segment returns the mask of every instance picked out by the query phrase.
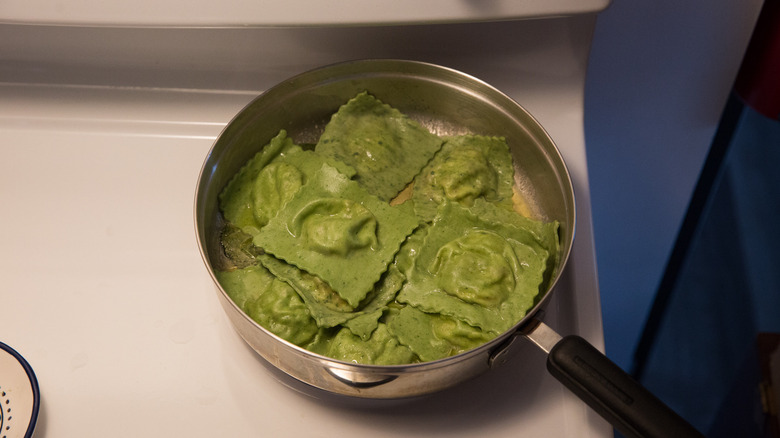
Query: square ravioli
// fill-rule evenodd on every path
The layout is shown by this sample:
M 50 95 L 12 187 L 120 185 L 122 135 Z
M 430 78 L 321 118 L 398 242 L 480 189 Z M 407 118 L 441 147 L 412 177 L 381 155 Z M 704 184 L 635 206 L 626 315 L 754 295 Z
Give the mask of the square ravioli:
M 487 221 L 456 203 L 445 201 L 427 234 L 415 258 L 408 280 L 397 296 L 398 301 L 415 307 L 427 313 L 446 315 L 488 332 L 498 334 L 507 330 L 519 321 L 533 305 L 546 276 L 550 251 L 528 230 L 513 225 Z M 484 204 L 486 208 L 499 209 L 491 204 Z
M 365 92 L 353 98 L 341 107 L 331 118 L 319 140 L 315 150 L 325 156 L 347 164 L 356 170 L 355 179 L 370 193 L 385 201 L 389 201 L 408 185 L 441 147 L 443 140 L 397 110 Z
M 330 328 L 341 324 L 350 329 L 353 334 L 366 340 L 377 327 L 385 309 L 389 303 L 393 301 L 405 278 L 395 266 L 391 265 L 358 309 L 352 307 L 320 278 L 267 254 L 259 256 L 261 262 L 271 273 L 291 286 L 304 301 L 312 317 L 319 327 Z
M 254 238 L 254 244 L 277 257 L 322 279 L 353 308 L 357 308 L 386 270 L 405 239 L 419 224 L 411 205 L 392 206 L 368 193 L 359 185 L 326 163 L 305 186 L 305 190 L 299 190 Z
M 477 347 L 494 338 L 494 334 L 469 325 L 457 319 L 439 314 L 425 313 L 412 306 L 405 306 L 397 310 L 389 313 L 387 325 L 391 333 L 396 336 L 401 344 L 406 345 L 423 361 L 432 361 L 461 353 Z
M 272 139 L 262 150 L 254 155 L 236 174 L 219 194 L 219 207 L 225 219 L 248 234 L 254 235 L 264 223 L 258 223 L 257 210 L 255 206 L 255 187 L 262 174 L 267 172 L 267 166 L 277 158 L 291 152 L 301 150 L 287 135 L 285 131 L 281 131 L 277 136 Z
M 445 199 L 471 207 L 478 198 L 500 205 L 510 211 L 513 207 L 512 202 L 514 178 L 514 170 L 510 150 L 504 138 L 473 135 L 463 135 L 447 138 L 441 149 L 415 178 L 412 198 L 415 203 L 415 209 L 419 216 L 427 221 L 431 221 L 436 214 L 438 207 Z
M 219 196 L 221 210 L 226 220 L 248 234 L 255 235 L 278 211 L 311 176 L 325 163 L 333 165 L 340 171 L 351 178 L 355 171 L 343 163 L 331 161 L 309 150 L 304 150 L 289 138 L 285 130 L 281 130 L 264 148 L 248 161 L 231 180 Z

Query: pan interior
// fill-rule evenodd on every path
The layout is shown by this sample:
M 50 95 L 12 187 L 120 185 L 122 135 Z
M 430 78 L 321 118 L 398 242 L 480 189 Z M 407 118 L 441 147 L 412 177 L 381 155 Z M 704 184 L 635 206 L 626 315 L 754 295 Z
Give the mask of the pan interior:
M 574 226 L 574 198 L 569 174 L 557 149 L 543 128 L 521 107 L 510 98 L 483 82 L 462 73 L 434 65 L 408 61 L 374 60 L 339 64 L 312 71 L 286 81 L 262 94 L 241 111 L 227 126 L 216 142 L 205 161 L 198 185 L 195 218 L 202 255 L 212 275 L 223 256 L 218 238 L 223 224 L 218 209 L 217 195 L 240 167 L 283 128 L 297 144 L 315 144 L 331 116 L 342 104 L 362 91 L 367 91 L 382 101 L 398 109 L 436 134 L 443 135 L 470 134 L 505 136 L 512 154 L 515 167 L 515 188 L 526 203 L 533 219 L 560 221 L 561 255 L 553 283 L 557 281 L 571 249 Z M 536 307 L 549 295 L 549 290 L 540 296 Z

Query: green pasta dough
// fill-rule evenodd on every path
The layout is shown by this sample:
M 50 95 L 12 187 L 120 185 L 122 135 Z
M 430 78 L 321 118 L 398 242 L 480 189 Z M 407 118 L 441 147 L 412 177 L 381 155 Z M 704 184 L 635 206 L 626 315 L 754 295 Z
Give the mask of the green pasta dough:
M 355 171 L 344 163 L 333 161 L 311 151 L 305 151 L 288 137 L 286 131 L 282 130 L 237 173 L 220 195 L 221 209 L 226 220 L 250 235 L 255 235 L 281 208 L 323 164 L 328 163 L 350 178 Z
M 415 179 L 413 197 L 417 213 L 426 220 L 432 220 L 439 206 L 446 200 L 459 203 L 465 206 L 472 206 L 477 198 L 501 205 L 508 210 L 512 210 L 513 180 L 514 173 L 511 154 L 504 138 L 469 135 L 448 138 L 440 150 Z
M 328 328 L 343 325 L 351 330 L 353 334 L 366 340 L 376 328 L 379 320 L 388 304 L 393 301 L 404 280 L 404 276 L 392 265 L 385 274 L 375 286 L 374 290 L 368 295 L 359 309 L 355 309 L 345 301 L 323 281 L 318 277 L 273 257 L 266 255 L 261 257 L 262 264 L 277 277 L 291 285 L 307 305 L 311 315 L 320 327 Z
M 530 239 L 522 232 L 504 224 L 484 221 L 456 203 L 445 202 L 429 231 L 416 259 L 408 280 L 397 297 L 398 301 L 414 306 L 428 313 L 438 313 L 458 319 L 489 332 L 500 334 L 519 321 L 532 306 L 543 282 L 549 252 L 534 240 Z
M 306 186 L 306 190 L 300 190 L 254 239 L 254 243 L 268 252 L 317 276 L 326 282 L 352 307 L 357 307 L 386 270 L 404 240 L 419 224 L 410 205 L 392 206 L 369 194 L 356 183 L 328 165 L 324 165 Z
M 294 149 L 300 149 L 286 135 L 286 131 L 282 131 L 271 140 L 264 148 L 248 161 L 230 181 L 219 195 L 220 207 L 224 218 L 234 226 L 249 234 L 255 234 L 263 224 L 258 223 L 256 218 L 254 190 L 259 175 L 271 161 Z
M 385 201 L 389 201 L 409 183 L 441 147 L 442 139 L 431 133 L 399 111 L 383 103 L 368 93 L 361 93 L 342 106 L 327 125 L 316 147 L 316 151 L 335 160 L 343 162 L 356 169 L 356 180 L 370 193 Z
M 271 273 L 261 266 L 256 265 L 245 268 L 227 272 L 217 272 L 217 277 L 233 301 L 253 319 L 273 333 L 280 337 L 297 345 L 304 345 L 313 340 L 319 329 L 302 300 L 289 285 L 275 278 Z

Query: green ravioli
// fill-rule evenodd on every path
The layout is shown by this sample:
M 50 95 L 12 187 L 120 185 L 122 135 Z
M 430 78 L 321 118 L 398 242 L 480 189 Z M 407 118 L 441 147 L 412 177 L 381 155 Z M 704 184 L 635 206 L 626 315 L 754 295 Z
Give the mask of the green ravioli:
M 516 228 L 515 232 L 525 236 L 524 241 L 529 242 L 533 241 L 548 251 L 550 255 L 547 260 L 544 283 L 546 284 L 555 273 L 554 270 L 557 265 L 560 255 L 559 228 L 560 224 L 556 221 L 549 222 L 534 220 L 516 213 L 516 212 L 494 207 L 482 199 L 477 199 L 470 210 L 474 214 L 485 221 L 504 224 Z
M 219 196 L 220 208 L 225 219 L 248 234 L 255 234 L 261 226 L 255 218 L 253 194 L 254 190 L 254 183 L 263 169 L 273 160 L 279 156 L 292 150 L 301 150 L 286 135 L 286 131 L 282 131 L 271 140 L 263 149 L 252 157 L 237 173 L 228 183 Z
M 217 278 L 231 299 L 251 318 L 259 324 L 278 336 L 294 344 L 303 346 L 314 340 L 320 330 L 310 315 L 305 305 L 296 292 L 286 283 L 277 279 L 267 270 L 262 266 L 257 265 L 231 271 L 216 271 Z
M 398 365 L 419 362 L 419 360 L 408 347 L 399 343 L 397 338 L 391 334 L 385 323 L 380 323 L 369 339 L 365 340 L 355 335 L 348 329 L 341 329 L 330 342 L 326 355 L 335 359 L 347 362 L 375 365 Z
M 338 168 L 341 172 L 350 177 L 354 175 L 355 171 L 342 163 L 329 160 L 312 151 L 306 151 L 293 143 L 283 129 L 267 145 L 244 165 L 220 194 L 220 207 L 226 220 L 246 233 L 254 236 L 279 210 L 324 163 L 328 163 Z
M 544 279 L 549 252 L 526 232 L 514 226 L 486 221 L 458 204 L 445 201 L 433 223 L 414 262 L 410 277 L 398 295 L 397 300 L 429 313 L 438 313 L 458 319 L 483 330 L 496 334 L 503 332 L 519 321 L 532 306 Z M 493 209 L 499 208 L 486 203 Z
M 514 170 L 509 148 L 504 138 L 470 135 L 448 137 L 441 149 L 414 180 L 414 190 L 412 198 L 415 203 L 415 209 L 418 215 L 429 222 L 436 214 L 438 207 L 445 199 L 471 207 L 476 199 L 482 199 L 494 203 L 499 203 L 507 209 L 511 211 L 514 179 Z
M 371 290 L 394 257 L 404 239 L 419 225 L 412 206 L 405 204 L 393 207 L 369 194 L 356 183 L 328 165 L 323 165 L 310 181 L 290 199 L 282 209 L 254 238 L 254 244 L 277 257 L 324 280 L 352 307 L 356 308 Z
M 424 361 L 431 361 L 451 356 L 478 347 L 496 336 L 471 326 L 457 319 L 442 315 L 425 313 L 411 306 L 405 306 L 388 319 L 388 328 L 398 339 L 401 343 L 407 346 Z
M 270 270 L 274 275 L 291 285 L 301 297 L 306 304 L 311 315 L 320 327 L 330 328 L 342 324 L 351 330 L 353 334 L 366 340 L 377 327 L 379 319 L 390 302 L 394 299 L 404 280 L 404 276 L 395 266 L 391 266 L 364 301 L 359 309 L 354 309 L 324 282 L 317 277 L 268 255 L 264 255 L 259 257 L 264 266 Z
M 365 92 L 351 99 L 333 115 L 320 138 L 315 150 L 325 156 L 346 163 L 357 171 L 355 178 L 368 192 L 387 202 L 405 187 L 441 147 L 442 140 L 402 113 Z

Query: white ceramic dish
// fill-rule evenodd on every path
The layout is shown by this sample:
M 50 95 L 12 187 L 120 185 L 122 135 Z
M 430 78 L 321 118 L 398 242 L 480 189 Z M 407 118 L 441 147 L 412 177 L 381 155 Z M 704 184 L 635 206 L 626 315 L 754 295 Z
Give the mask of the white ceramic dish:
M 0 416 L 0 438 L 29 438 L 33 436 L 40 406 L 40 394 L 37 379 L 34 372 L 28 362 L 15 350 L 0 341 L 0 403 L 1 407 Z

